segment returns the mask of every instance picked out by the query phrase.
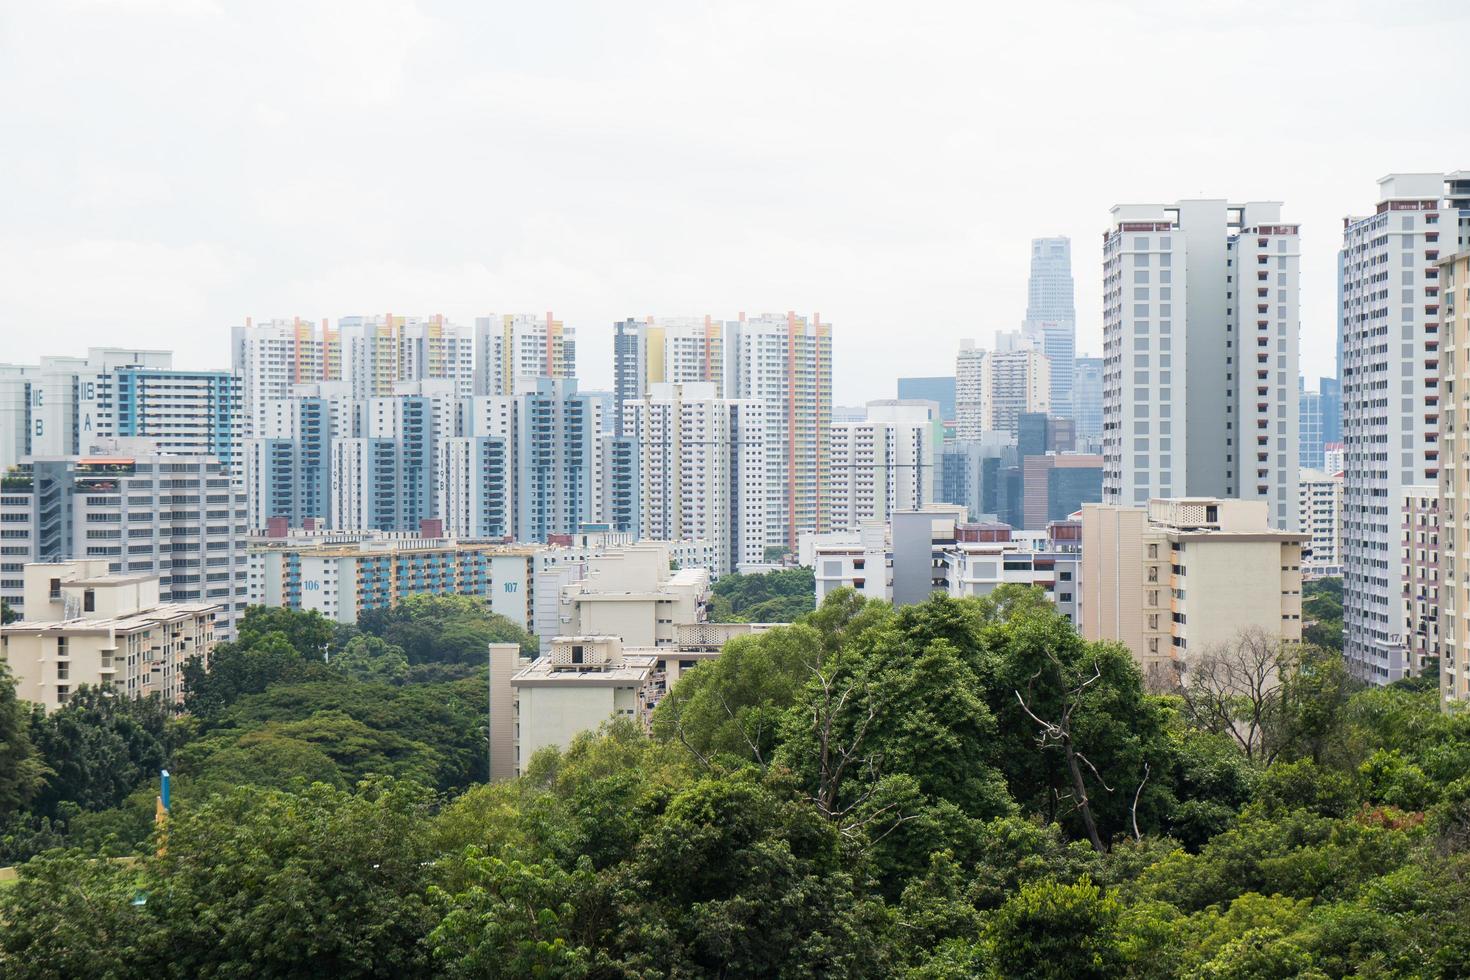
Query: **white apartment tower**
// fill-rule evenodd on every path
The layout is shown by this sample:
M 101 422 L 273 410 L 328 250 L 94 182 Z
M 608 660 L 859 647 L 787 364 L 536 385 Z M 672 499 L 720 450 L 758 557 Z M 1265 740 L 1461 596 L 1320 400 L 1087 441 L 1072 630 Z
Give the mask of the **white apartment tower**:
M 717 397 L 724 397 L 725 348 L 723 323 L 708 316 L 698 317 L 649 317 L 642 321 L 631 319 L 615 322 L 614 355 L 615 432 L 622 433 L 622 407 L 625 402 L 643 397 L 654 384 L 711 383 Z
M 247 318 L 244 325 L 232 327 L 232 368 L 241 381 L 241 396 L 245 422 L 242 435 L 261 436 L 266 402 L 290 396 L 293 384 L 338 381 L 343 377 L 341 337 L 324 319 L 319 326 L 309 319 L 273 320 L 257 323 Z
M 1116 506 L 1143 506 L 1154 498 L 1191 497 L 1239 498 L 1266 502 L 1272 527 L 1294 531 L 1297 520 L 1298 334 L 1299 226 L 1281 223 L 1281 205 L 1275 201 L 1231 204 L 1223 200 L 1187 200 L 1170 205 L 1115 205 L 1104 243 L 1104 312 L 1103 503 Z
M 771 510 L 776 517 L 768 522 L 768 543 L 795 550 L 800 532 L 828 530 L 829 520 L 821 507 L 830 467 L 828 442 L 832 415 L 832 325 L 790 312 L 783 316 L 768 314 L 727 323 L 726 394 L 737 399 L 755 399 L 765 405 L 770 437 L 767 441 L 767 475 Z
M 968 441 L 978 440 L 989 429 L 991 416 L 991 386 L 985 350 L 976 348 L 973 340 L 962 340 L 956 361 L 956 386 L 955 397 L 956 433 L 958 439 Z
M 719 574 L 729 573 L 742 563 L 762 563 L 769 536 L 767 527 L 771 502 L 767 477 L 767 413 L 765 403 L 752 399 L 724 399 L 717 396 L 715 385 L 704 381 L 681 384 L 654 383 L 643 397 L 623 405 L 626 434 L 635 436 L 641 457 L 642 507 L 640 534 L 644 540 L 705 540 L 714 544 Z
M 1340 267 L 1343 476 L 1344 653 L 1351 671 L 1369 683 L 1387 684 L 1410 672 L 1408 628 L 1400 599 L 1404 571 L 1400 543 L 1401 502 L 1407 487 L 1440 483 L 1440 344 L 1447 344 L 1446 359 L 1457 356 L 1451 337 L 1441 337 L 1440 257 L 1456 252 L 1459 215 L 1465 213 L 1466 200 L 1447 197 L 1445 173 L 1390 174 L 1379 181 L 1378 203 L 1371 216 L 1345 218 Z M 1447 525 L 1454 527 L 1453 507 L 1446 512 Z
M 548 312 L 544 316 L 525 314 L 488 315 L 476 318 L 474 330 L 475 362 L 473 389 L 476 395 L 517 395 L 517 379 L 546 377 L 563 379 L 575 377 L 575 346 L 574 331 Z
M 343 317 L 339 319 L 344 378 L 351 382 L 351 391 L 358 397 L 384 397 L 392 395 L 399 382 L 446 380 L 453 382 L 456 391 L 465 397 L 473 393 L 474 351 L 470 332 L 438 315 L 423 318 L 389 315 Z
M 890 522 L 895 511 L 917 511 L 936 500 L 936 461 L 942 441 L 942 424 L 936 402 L 915 400 L 881 400 L 868 402 L 866 421 L 836 423 L 832 426 L 830 491 L 826 508 L 833 531 L 852 531 L 869 521 Z

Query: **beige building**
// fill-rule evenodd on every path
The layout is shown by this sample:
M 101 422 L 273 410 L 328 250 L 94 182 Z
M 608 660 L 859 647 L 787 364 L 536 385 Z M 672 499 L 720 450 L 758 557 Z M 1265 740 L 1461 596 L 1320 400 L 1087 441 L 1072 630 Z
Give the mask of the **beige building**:
M 1441 535 L 1439 489 L 1435 486 L 1408 486 L 1403 488 L 1401 507 L 1401 531 L 1400 574 L 1402 582 L 1402 620 L 1400 624 L 1406 666 L 1415 676 L 1420 674 L 1428 658 L 1439 656 L 1440 597 L 1441 593 L 1440 544 Z
M 1470 699 L 1470 573 L 1470 437 L 1470 306 L 1470 250 L 1462 248 L 1438 264 L 1441 294 L 1439 335 L 1442 346 L 1438 374 L 1441 410 L 1439 434 L 1442 463 L 1439 470 L 1440 569 L 1441 573 L 1439 635 L 1442 699 L 1445 705 Z
M 649 543 L 587 558 L 582 577 L 560 588 L 560 611 L 557 634 L 618 637 L 625 647 L 665 647 L 675 644 L 675 625 L 701 622 L 709 596 L 711 575 L 707 568 L 684 568 L 671 571 L 672 557 L 666 545 Z
M 1208 498 L 1152 499 L 1147 510 L 1090 503 L 1082 508 L 1082 559 L 1079 585 L 1081 630 L 1087 640 L 1114 640 L 1127 646 L 1149 675 L 1187 658 L 1191 651 L 1203 651 L 1232 642 L 1242 630 L 1255 627 L 1289 642 L 1301 639 L 1301 559 L 1307 535 L 1271 530 L 1266 502 Z
M 109 574 L 107 560 L 80 560 L 67 562 L 26 565 L 24 572 L 27 613 L 35 617 L 0 628 L 0 653 L 17 680 L 17 696 L 54 711 L 81 685 L 106 688 L 135 697 L 157 694 L 171 704 L 183 702 L 183 666 L 193 656 L 208 658 L 215 645 L 214 619 L 220 607 L 211 603 L 161 603 L 159 577 L 148 575 Z

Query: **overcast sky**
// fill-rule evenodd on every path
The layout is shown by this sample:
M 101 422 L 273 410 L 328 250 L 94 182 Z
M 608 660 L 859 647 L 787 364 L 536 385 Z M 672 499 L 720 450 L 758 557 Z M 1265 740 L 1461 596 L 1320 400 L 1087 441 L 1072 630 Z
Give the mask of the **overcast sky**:
M 1024 313 L 1029 238 L 1056 233 L 1073 237 L 1080 351 L 1100 350 L 1100 244 L 1111 204 L 1204 196 L 1285 201 L 1285 218 L 1303 225 L 1303 367 L 1310 379 L 1333 370 L 1334 258 L 1344 214 L 1372 211 L 1377 178 L 1390 171 L 1470 168 L 1470 136 L 1454 81 L 1470 32 L 1470 2 L 1213 2 L 885 3 L 869 2 L 435 2 L 263 0 L 0 0 L 0 360 L 18 361 L 105 344 L 174 348 L 180 366 L 226 366 L 228 326 L 252 317 L 553 311 L 578 330 L 580 372 L 587 387 L 609 383 L 611 321 L 625 316 L 815 311 L 834 324 L 837 403 L 892 396 L 896 375 L 950 373 L 957 340 L 1017 326 Z

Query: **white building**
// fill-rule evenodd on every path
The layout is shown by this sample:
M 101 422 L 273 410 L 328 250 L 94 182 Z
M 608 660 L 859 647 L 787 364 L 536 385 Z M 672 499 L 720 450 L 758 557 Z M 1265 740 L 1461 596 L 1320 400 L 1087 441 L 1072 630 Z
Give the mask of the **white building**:
M 936 500 L 936 462 L 943 435 L 943 425 L 935 402 L 910 400 L 877 400 L 869 402 L 865 421 L 836 423 L 832 426 L 830 491 L 826 508 L 832 530 L 853 529 L 868 521 L 889 521 L 895 510 L 916 510 Z
M 544 317 L 532 314 L 487 315 L 476 318 L 474 330 L 475 361 L 473 393 L 477 395 L 513 395 L 518 393 L 518 379 L 539 377 L 575 378 L 575 331 L 547 312 Z
M 1028 413 L 1049 413 L 1051 409 L 1052 374 L 1049 359 L 1038 345 L 1038 341 L 1017 332 L 998 332 L 996 349 L 988 356 L 990 417 L 984 428 L 1014 435 L 1018 432 L 1020 415 Z
M 256 324 L 248 318 L 244 325 L 231 328 L 232 371 L 241 379 L 242 408 L 245 420 L 243 435 L 247 436 L 263 435 L 264 415 L 268 401 L 287 398 L 295 384 L 340 381 L 343 377 L 342 349 L 339 335 L 324 319 L 319 326 L 309 320 L 271 320 Z
M 456 392 L 463 396 L 472 395 L 474 385 L 474 354 L 473 337 L 467 328 L 448 322 L 441 314 L 422 318 L 390 314 L 341 317 L 338 322 L 343 364 L 343 379 L 350 382 L 352 393 L 358 397 L 383 397 L 392 395 L 399 382 L 446 380 L 452 382 Z
M 614 432 L 623 433 L 622 405 L 627 401 L 644 397 L 653 385 L 707 382 L 714 386 L 715 397 L 723 397 L 725 378 L 724 323 L 709 316 L 697 317 L 649 317 L 644 320 L 628 319 L 614 323 L 614 389 L 617 417 Z
M 21 615 L 36 618 L 27 608 L 22 568 L 26 563 L 105 559 L 112 574 L 159 576 L 162 602 L 219 605 L 218 628 L 223 638 L 230 638 L 247 602 L 246 508 L 244 495 L 214 457 L 158 454 L 143 444 L 110 443 L 94 456 L 35 457 L 7 473 L 0 484 L 0 523 L 5 529 L 4 554 L 0 566 L 0 595 Z
M 1310 536 L 1304 548 L 1303 573 L 1307 577 L 1340 576 L 1344 573 L 1341 556 L 1342 538 L 1342 522 L 1343 478 L 1341 472 L 1330 475 L 1321 471 L 1302 469 L 1299 473 L 1299 510 L 1302 532 Z
M 1456 251 L 1458 218 L 1466 212 L 1466 201 L 1446 198 L 1446 175 L 1439 173 L 1392 174 L 1379 180 L 1378 202 L 1371 216 L 1345 218 L 1340 264 L 1343 473 L 1344 654 L 1353 673 L 1369 683 L 1387 684 L 1411 671 L 1400 598 L 1403 571 L 1399 537 L 1400 505 L 1406 487 L 1438 484 L 1440 476 L 1439 431 L 1441 346 L 1439 257 Z
M 726 395 L 737 399 L 755 399 L 765 404 L 768 430 L 766 475 L 772 520 L 767 523 L 768 543 L 795 550 L 801 531 L 824 530 L 830 525 L 822 506 L 829 477 L 829 439 L 832 409 L 832 328 L 815 315 L 809 319 L 791 312 L 783 316 L 767 315 L 727 323 Z
M 975 440 L 990 429 L 990 373 L 985 360 L 985 351 L 975 346 L 974 340 L 961 340 L 959 354 L 955 357 L 954 376 L 954 399 L 955 433 L 957 438 L 969 441 Z
M 1223 200 L 1187 200 L 1176 204 L 1115 205 L 1104 243 L 1104 504 L 1143 507 L 1151 498 L 1216 497 L 1266 501 L 1273 527 L 1297 528 L 1297 424 L 1299 227 L 1282 223 L 1279 202 L 1231 204 Z
M 769 534 L 771 499 L 767 476 L 768 432 L 766 403 L 754 399 L 720 399 L 712 382 L 651 384 L 643 396 L 621 406 L 626 433 L 636 438 L 640 459 L 641 536 L 651 540 L 707 540 L 717 547 L 717 573 L 729 573 L 738 565 L 762 561 Z

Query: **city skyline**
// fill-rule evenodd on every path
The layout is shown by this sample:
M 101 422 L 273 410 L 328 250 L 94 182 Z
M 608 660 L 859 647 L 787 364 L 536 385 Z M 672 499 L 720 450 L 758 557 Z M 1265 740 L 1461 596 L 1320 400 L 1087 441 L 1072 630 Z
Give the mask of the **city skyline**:
M 1210 196 L 1284 201 L 1302 230 L 1302 367 L 1308 378 L 1334 374 L 1334 262 L 1342 218 L 1356 207 L 1365 181 L 1470 157 L 1470 135 L 1441 126 L 1432 101 L 1404 102 L 1385 89 L 1363 91 L 1351 109 L 1335 96 L 1354 76 L 1340 51 L 1383 46 L 1384 72 L 1412 72 L 1457 33 L 1470 14 L 1450 2 L 1418 5 L 1443 28 L 1430 34 L 1382 9 L 1315 5 L 1259 11 L 1069 5 L 1042 24 L 1022 13 L 935 9 L 896 25 L 870 7 L 838 18 L 844 35 L 829 42 L 831 10 L 782 11 L 780 21 L 739 10 L 607 11 L 579 4 L 570 15 L 389 5 L 297 15 L 283 38 L 272 6 L 225 9 L 204 1 L 76 8 L 32 4 L 0 14 L 0 81 L 15 97 L 0 109 L 0 131 L 26 152 L 0 162 L 0 202 L 9 217 L 0 244 L 7 360 L 33 361 L 59 328 L 81 349 L 123 332 L 139 345 L 176 350 L 181 368 L 220 368 L 227 329 L 248 317 L 316 319 L 396 309 L 470 322 L 488 310 L 556 311 L 578 334 L 586 387 L 608 390 L 615 319 L 816 308 L 851 339 L 835 366 L 837 404 L 893 395 L 892 377 L 941 374 L 959 338 L 1017 328 L 1025 313 L 1028 240 L 1059 234 L 1073 239 L 1079 355 L 1101 352 L 1101 236 L 1111 204 Z M 1075 81 L 1098 73 L 1125 40 L 1150 50 L 1190 49 L 1195 68 L 1149 100 L 1131 103 Z M 1218 125 L 1247 86 L 1296 93 L 1255 107 L 1250 128 L 1272 153 L 1241 153 L 1235 129 Z M 1172 137 L 1163 150 L 1134 154 L 1120 135 L 1169 117 Z M 1394 122 L 1382 139 L 1358 140 L 1353 120 L 1372 114 Z M 860 356 L 902 327 L 926 343 L 886 345 L 883 359 Z M 67 37 L 66 72 L 56 72 L 57 53 L 25 39 Z M 992 56 L 965 57 L 982 17 Z M 1033 56 L 1040 47 L 1068 71 L 1036 75 Z M 1026 167 L 1012 167 L 1004 147 L 1025 147 Z M 755 71 L 708 71 L 726 59 Z M 371 141 L 407 152 L 352 150 Z M 932 90 L 965 93 L 928 102 Z

